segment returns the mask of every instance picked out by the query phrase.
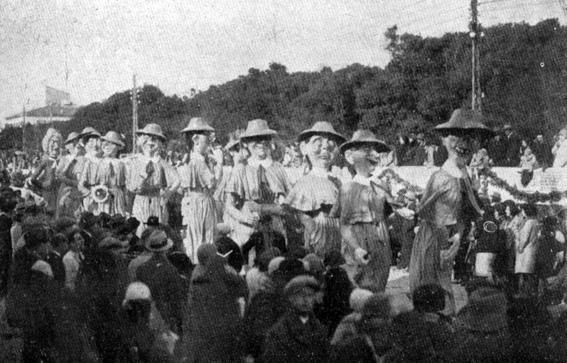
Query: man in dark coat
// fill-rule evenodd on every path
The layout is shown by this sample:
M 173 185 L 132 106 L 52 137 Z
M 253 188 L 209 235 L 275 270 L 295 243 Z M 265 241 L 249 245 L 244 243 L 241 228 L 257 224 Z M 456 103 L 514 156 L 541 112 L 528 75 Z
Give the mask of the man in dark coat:
M 66 236 L 60 233 L 53 236 L 51 240 L 51 247 L 49 252 L 46 258 L 46 262 L 50 265 L 53 272 L 54 281 L 63 284 L 65 283 L 65 267 L 63 263 L 63 257 L 68 250 L 68 241 Z
M 302 275 L 294 278 L 285 286 L 284 293 L 290 303 L 290 310 L 268 331 L 262 355 L 259 361 L 267 363 L 318 362 L 327 362 L 329 358 L 329 344 L 325 327 L 317 320 L 313 313 L 316 295 L 319 290 L 319 283 L 312 276 Z
M 512 130 L 511 126 L 508 124 L 504 126 L 504 135 L 505 135 L 503 144 L 506 146 L 505 151 L 506 156 L 504 162 L 504 166 L 515 167 L 519 166 L 520 159 L 521 139 L 517 133 Z
M 149 287 L 157 308 L 164 320 L 172 331 L 180 335 L 183 319 L 186 298 L 181 279 L 176 269 L 167 258 L 166 253 L 173 245 L 173 241 L 169 239 L 164 231 L 156 229 L 149 236 L 146 243 L 146 249 L 153 254 L 151 258 L 137 269 L 136 274 L 137 279 L 145 284 Z
M 534 140 L 531 146 L 532 150 L 536 157 L 536 159 L 540 165 L 547 166 L 551 166 L 553 163 L 553 156 L 551 152 L 552 146 L 545 141 L 542 134 L 538 134 Z
M 9 189 L 2 189 L 0 192 L 0 296 L 5 294 L 8 284 L 10 267 L 12 259 L 12 244 L 10 231 L 12 224 L 12 218 L 11 214 L 17 203 L 15 193 Z

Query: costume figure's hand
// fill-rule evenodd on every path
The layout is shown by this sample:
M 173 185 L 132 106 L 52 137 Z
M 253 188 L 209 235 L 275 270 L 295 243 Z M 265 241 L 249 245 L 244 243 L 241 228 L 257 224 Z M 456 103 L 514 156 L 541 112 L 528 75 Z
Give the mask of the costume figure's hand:
M 369 262 L 369 258 L 368 253 L 367 251 L 361 248 L 357 248 L 355 251 L 355 256 L 358 261 L 363 264 L 367 264 Z
M 146 169 L 145 169 L 147 176 L 152 175 L 155 170 L 154 166 L 152 162 L 150 162 L 146 165 Z

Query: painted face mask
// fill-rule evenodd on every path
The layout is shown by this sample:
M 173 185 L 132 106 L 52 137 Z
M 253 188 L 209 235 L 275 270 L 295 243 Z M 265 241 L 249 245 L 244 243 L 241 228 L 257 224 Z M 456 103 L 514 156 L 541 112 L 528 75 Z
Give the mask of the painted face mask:
M 305 143 L 302 149 L 309 159 L 313 167 L 328 169 L 332 164 L 338 154 L 338 150 L 336 141 L 327 137 L 319 135 L 314 135 Z

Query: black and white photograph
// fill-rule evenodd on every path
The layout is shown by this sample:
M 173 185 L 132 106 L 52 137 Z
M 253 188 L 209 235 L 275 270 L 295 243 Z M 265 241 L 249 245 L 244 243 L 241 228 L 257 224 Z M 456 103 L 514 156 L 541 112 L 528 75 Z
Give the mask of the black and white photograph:
M 45 0 L 0 0 L 0 363 L 462 363 L 567 362 L 567 0 Z

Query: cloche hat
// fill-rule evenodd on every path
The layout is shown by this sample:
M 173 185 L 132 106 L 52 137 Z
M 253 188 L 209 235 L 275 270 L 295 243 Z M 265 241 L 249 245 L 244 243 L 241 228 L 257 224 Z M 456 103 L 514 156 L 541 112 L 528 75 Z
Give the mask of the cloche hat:
M 365 144 L 373 146 L 377 152 L 389 152 L 390 148 L 382 141 L 376 138 L 376 136 L 371 131 L 367 130 L 356 130 L 349 141 L 344 142 L 340 147 L 340 151 L 344 153 L 348 149 Z
M 261 137 L 272 137 L 278 133 L 274 130 L 269 128 L 266 120 L 259 119 L 255 119 L 248 122 L 245 132 L 241 134 L 240 139 L 243 140 L 248 138 Z
M 337 140 L 338 143 L 342 143 L 346 141 L 346 138 L 335 130 L 332 125 L 332 124 L 326 121 L 316 121 L 310 129 L 306 129 L 299 134 L 298 139 L 299 142 L 309 139 L 312 135 L 321 135 L 330 136 Z
M 152 123 L 146 125 L 143 129 L 139 130 L 136 131 L 136 134 L 143 135 L 155 136 L 165 141 L 166 137 L 163 133 L 161 128 L 158 124 Z
M 213 132 L 216 130 L 208 124 L 203 118 L 199 117 L 194 117 L 190 119 L 188 124 L 185 128 L 181 130 L 182 133 L 193 132 Z

